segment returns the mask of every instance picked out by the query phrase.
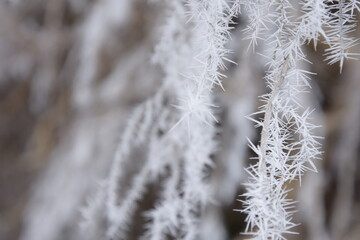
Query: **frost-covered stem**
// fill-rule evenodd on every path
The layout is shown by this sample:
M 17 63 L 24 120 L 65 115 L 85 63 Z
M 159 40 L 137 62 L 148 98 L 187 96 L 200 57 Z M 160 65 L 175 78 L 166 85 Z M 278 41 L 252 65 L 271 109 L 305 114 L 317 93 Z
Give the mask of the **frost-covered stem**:
M 298 113 L 302 107 L 297 100 L 298 94 L 304 91 L 303 87 L 308 86 L 306 72 L 296 67 L 299 62 L 304 61 L 305 57 L 301 50 L 301 45 L 305 42 L 302 38 L 301 24 L 294 21 L 290 14 L 293 9 L 289 1 L 285 0 L 279 0 L 272 4 L 276 11 L 273 15 L 275 19 L 276 29 L 274 33 L 270 35 L 269 47 L 272 47 L 272 58 L 270 62 L 270 69 L 266 76 L 267 83 L 271 90 L 270 94 L 264 96 L 265 103 L 259 113 L 264 113 L 264 120 L 260 122 L 253 120 L 262 127 L 260 145 L 256 146 L 250 142 L 251 147 L 258 156 L 258 162 L 247 170 L 250 175 L 250 181 L 247 185 L 247 189 L 244 212 L 248 214 L 246 221 L 248 223 L 246 231 L 257 239 L 267 240 L 272 239 L 284 239 L 283 235 L 287 233 L 294 233 L 290 231 L 295 225 L 291 220 L 293 201 L 286 198 L 289 191 L 286 187 L 286 183 L 294 180 L 302 175 L 305 170 L 311 169 L 304 164 L 309 163 L 314 169 L 312 161 L 318 153 L 316 138 L 309 132 L 315 127 L 307 121 L 309 111 L 305 110 L 302 115 Z
M 340 45 L 340 56 L 341 54 L 340 63 L 340 71 L 342 70 L 344 59 L 344 51 L 346 48 L 344 45 L 344 37 L 345 35 L 344 30 L 343 28 L 345 23 L 343 17 L 343 0 L 339 0 L 338 7 L 339 5 L 339 27 Z
M 274 112 L 273 109 L 273 102 L 275 98 L 278 94 L 282 85 L 285 80 L 285 78 L 289 69 L 289 58 L 288 56 L 284 59 L 284 63 L 283 65 L 277 80 L 276 81 L 273 88 L 269 99 L 266 105 L 265 109 L 263 125 L 261 133 L 260 146 L 261 156 L 259 160 L 259 168 L 262 174 L 266 175 L 266 165 L 264 159 L 266 156 L 267 147 L 267 143 L 270 133 L 269 131 L 270 127 L 270 123 Z
M 303 14 L 301 17 L 301 25 L 299 29 L 302 31 L 302 34 L 305 41 L 309 42 L 313 39 L 315 50 L 320 36 L 323 36 L 327 42 L 329 42 L 328 37 L 325 32 L 323 28 L 325 26 L 328 24 L 329 18 L 326 7 L 326 3 L 322 0 L 305 0 L 302 4 L 302 10 Z
M 216 143 L 214 139 L 216 134 L 215 124 L 216 120 L 213 109 L 214 105 L 213 95 L 212 91 L 216 85 L 222 87 L 221 80 L 224 76 L 220 71 L 226 68 L 223 62 L 228 51 L 225 47 L 225 45 L 229 37 L 229 25 L 233 16 L 237 11 L 235 5 L 229 8 L 226 1 L 222 0 L 187 0 L 191 17 L 191 23 L 195 24 L 192 33 L 192 47 L 195 63 L 187 73 L 188 77 L 184 78 L 183 95 L 181 98 L 181 104 L 177 107 L 181 110 L 182 116 L 179 122 L 186 123 L 176 127 L 186 129 L 188 133 L 187 148 L 184 154 L 184 172 L 182 190 L 183 196 L 180 217 L 181 215 L 181 230 L 183 235 L 182 239 L 189 240 L 198 239 L 199 225 L 198 221 L 204 210 L 206 205 L 210 202 L 213 196 L 206 179 L 206 169 L 212 165 L 212 160 L 211 156 L 214 152 L 216 147 Z
M 328 24 L 329 28 L 327 32 L 327 42 L 330 46 L 326 51 L 327 59 L 331 65 L 332 64 L 338 62 L 340 63 L 340 71 L 342 71 L 343 66 L 345 59 L 356 59 L 357 53 L 352 53 L 348 51 L 357 44 L 357 39 L 351 37 L 352 32 L 354 31 L 356 26 L 355 21 L 355 15 L 354 13 L 355 9 L 359 10 L 358 6 L 359 2 L 356 0 L 349 1 L 341 0 L 336 1 L 329 1 L 330 5 L 326 8 L 329 16 Z
M 157 118 L 161 118 L 162 101 L 164 97 L 165 85 L 162 85 L 156 95 L 140 105 L 135 109 L 127 124 L 127 127 L 122 137 L 122 141 L 117 150 L 116 153 L 107 182 L 106 201 L 106 215 L 109 221 L 109 227 L 106 234 L 110 237 L 117 235 L 122 236 L 127 224 L 131 221 L 131 217 L 137 204 L 137 200 L 141 197 L 145 189 L 146 183 L 148 183 L 152 168 L 150 166 L 154 163 L 150 161 L 146 161 L 143 167 L 131 181 L 132 187 L 128 191 L 127 195 L 123 196 L 119 196 L 120 180 L 124 180 L 125 173 L 123 172 L 122 165 L 126 162 L 133 147 L 138 144 L 145 141 L 151 130 Z M 121 204 L 119 204 L 119 199 L 121 199 Z
M 270 126 L 270 122 L 272 118 L 273 112 L 273 102 L 275 98 L 280 90 L 281 86 L 285 79 L 289 66 L 289 58 L 288 56 L 284 58 L 284 62 L 279 73 L 272 89 L 270 97 L 265 107 L 264 119 L 261 134 L 260 146 L 261 156 L 259 160 L 259 168 L 262 174 L 266 174 L 266 165 L 264 159 L 266 156 L 267 146 L 267 142 L 270 134 L 269 132 Z M 279 33 L 281 33 L 285 26 L 286 22 L 286 13 L 285 9 L 283 5 L 283 0 L 280 0 L 281 14 L 282 19 L 281 23 Z M 278 41 L 273 57 L 275 61 L 277 51 L 282 51 L 279 47 L 279 43 Z
M 249 47 L 253 47 L 253 51 L 259 40 L 263 40 L 263 34 L 267 29 L 267 25 L 270 20 L 269 13 L 270 13 L 269 8 L 271 4 L 271 1 L 265 0 L 255 0 L 251 1 L 245 0 L 239 0 L 243 15 L 246 14 L 249 20 L 249 24 L 247 26 L 244 30 L 246 34 L 246 39 L 250 39 L 250 43 Z

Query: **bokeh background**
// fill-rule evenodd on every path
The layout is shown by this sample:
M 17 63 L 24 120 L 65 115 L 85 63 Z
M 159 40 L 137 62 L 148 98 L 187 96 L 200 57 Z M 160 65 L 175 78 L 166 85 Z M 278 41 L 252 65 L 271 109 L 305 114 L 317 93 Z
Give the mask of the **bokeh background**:
M 116 149 L 127 120 L 134 107 L 154 94 L 165 75 L 159 66 L 150 61 L 158 40 L 166 9 L 163 1 L 127 0 L 0 0 L 0 240 L 72 240 L 93 239 L 82 235 L 79 225 L 82 221 L 81 209 L 86 205 L 87 199 L 96 189 L 100 180 L 106 178 Z M 301 234 L 289 236 L 290 239 L 329 240 L 360 240 L 360 61 L 347 61 L 341 74 L 337 65 L 330 66 L 323 62 L 324 45 L 319 44 L 316 51 L 310 43 L 305 49 L 312 63 L 303 67 L 318 74 L 312 76 L 312 90 L 303 99 L 304 105 L 314 108 L 313 121 L 322 126 L 317 134 L 323 137 L 323 160 L 317 163 L 318 174 L 308 173 L 300 183 L 293 183 L 293 198 L 298 200 L 295 221 L 301 223 L 296 230 Z M 256 141 L 260 134 L 244 116 L 256 111 L 260 103 L 258 97 L 267 91 L 263 78 L 266 69 L 264 60 L 259 55 L 246 50 L 248 45 L 241 31 L 245 23 L 245 17 L 238 17 L 228 47 L 234 51 L 230 57 L 237 65 L 229 65 L 223 83 L 226 91 L 217 88 L 215 92 L 218 108 L 220 150 L 214 158 L 216 168 L 212 172 L 212 184 L 216 190 L 217 205 L 209 207 L 206 218 L 212 219 L 208 228 L 209 240 L 226 239 L 245 239 L 240 233 L 245 229 L 244 216 L 232 210 L 242 208 L 237 196 L 244 192 L 242 184 L 247 180 L 243 169 L 252 153 L 248 150 L 246 136 Z M 360 53 L 360 47 L 351 50 Z M 138 239 L 134 233 L 129 239 Z

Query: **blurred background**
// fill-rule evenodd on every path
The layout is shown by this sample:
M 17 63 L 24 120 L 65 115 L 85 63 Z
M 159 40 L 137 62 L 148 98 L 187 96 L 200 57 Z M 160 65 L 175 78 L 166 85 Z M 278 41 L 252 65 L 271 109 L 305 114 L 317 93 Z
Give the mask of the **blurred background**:
M 154 95 L 164 76 L 162 69 L 150 60 L 159 39 L 160 29 L 164 20 L 166 7 L 163 1 L 123 0 L 0 0 L 0 240 L 70 240 L 93 239 L 88 237 L 84 238 L 79 228 L 83 218 L 80 211 L 89 196 L 94 193 L 99 181 L 107 176 L 114 154 L 127 120 L 135 106 Z M 301 234 L 289 236 L 288 239 L 331 240 L 360 240 L 360 61 L 347 61 L 341 74 L 337 65 L 330 66 L 323 62 L 324 46 L 320 44 L 315 52 L 310 43 L 305 50 L 312 64 L 303 67 L 318 74 L 312 76 L 312 90 L 303 99 L 304 105 L 314 108 L 313 121 L 323 127 L 316 133 L 323 137 L 323 160 L 318 163 L 318 174 L 308 173 L 300 184 L 295 182 L 292 186 L 295 190 L 292 197 L 298 200 L 295 221 L 301 223 L 296 230 Z M 227 239 L 245 239 L 239 233 L 245 230 L 244 215 L 232 210 L 242 208 L 237 196 L 244 191 L 242 184 L 247 180 L 243 169 L 252 153 L 248 150 L 246 137 L 257 141 L 260 132 L 244 116 L 256 111 L 260 103 L 257 97 L 267 91 L 263 78 L 266 69 L 264 60 L 258 55 L 246 50 L 248 45 L 241 31 L 246 20 L 240 16 L 232 33 L 233 37 L 228 46 L 234 53 L 229 57 L 239 65 L 229 65 L 223 83 L 226 90 L 216 89 L 216 102 L 220 107 L 217 116 L 221 130 L 218 137 L 220 149 L 214 158 L 215 166 L 211 177 L 219 205 L 210 206 L 205 217 L 212 220 L 210 225 L 204 228 L 208 233 L 208 240 Z M 352 51 L 360 53 L 360 47 Z M 130 239 L 137 239 L 136 234 Z

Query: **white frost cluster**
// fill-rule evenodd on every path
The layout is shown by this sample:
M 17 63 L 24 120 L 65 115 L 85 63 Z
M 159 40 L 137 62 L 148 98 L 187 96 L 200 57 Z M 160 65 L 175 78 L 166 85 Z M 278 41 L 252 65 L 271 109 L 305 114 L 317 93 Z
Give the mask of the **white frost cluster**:
M 331 63 L 339 62 L 342 69 L 344 59 L 351 58 L 355 55 L 347 52 L 357 42 L 348 36 L 354 27 L 354 12 L 359 9 L 358 1 L 331 1 L 309 0 L 299 1 L 300 11 L 289 0 L 256 0 L 252 1 L 200 0 L 168 0 L 167 13 L 152 60 L 161 66 L 164 73 L 163 83 L 154 96 L 138 106 L 130 118 L 111 168 L 111 172 L 102 195 L 105 221 L 107 225 L 107 236 L 112 239 L 126 239 L 129 227 L 141 200 L 146 193 L 148 185 L 162 179 L 154 209 L 145 211 L 146 228 L 141 238 L 157 240 L 171 236 L 177 239 L 193 240 L 199 238 L 199 222 L 205 208 L 213 199 L 208 180 L 208 168 L 213 166 L 212 156 L 217 150 L 214 103 L 214 87 L 222 85 L 223 71 L 227 69 L 224 61 L 232 62 L 225 57 L 229 52 L 225 45 L 230 37 L 231 25 L 234 17 L 243 13 L 250 19 L 245 31 L 254 50 L 260 41 L 265 43 L 268 60 L 268 69 L 265 79 L 270 92 L 261 98 L 264 104 L 258 113 L 264 116 L 263 120 L 252 119 L 262 130 L 259 146 L 250 142 L 250 146 L 257 156 L 256 161 L 247 170 L 250 176 L 246 189 L 243 212 L 247 214 L 247 234 L 253 235 L 255 239 L 285 239 L 285 234 L 294 233 L 292 229 L 296 224 L 292 221 L 293 201 L 288 198 L 289 183 L 298 179 L 308 170 L 317 171 L 314 162 L 320 155 L 318 137 L 313 135 L 314 126 L 309 119 L 312 111 L 301 106 L 300 96 L 310 87 L 308 72 L 298 67 L 308 61 L 302 49 L 304 44 L 313 42 L 315 47 L 322 40 L 329 44 L 327 60 Z M 98 212 L 101 204 L 90 211 Z M 94 216 L 89 212 L 85 212 L 85 216 Z M 133 157 L 138 162 L 131 162 Z
M 160 40 L 155 49 L 155 53 L 152 59 L 162 67 L 165 79 L 155 96 L 137 107 L 129 121 L 111 168 L 111 172 L 106 184 L 107 191 L 101 192 L 106 206 L 90 207 L 84 213 L 87 217 L 87 221 L 92 221 L 88 216 L 97 216 L 89 212 L 98 212 L 98 208 L 104 207 L 107 226 L 107 236 L 112 239 L 127 239 L 128 230 L 140 200 L 146 192 L 149 184 L 154 183 L 159 179 L 163 179 L 154 208 L 145 212 L 147 222 L 145 231 L 141 239 L 163 240 L 169 235 L 179 239 L 193 240 L 199 237 L 200 218 L 205 208 L 212 200 L 211 190 L 208 183 L 208 169 L 213 165 L 211 156 L 215 153 L 216 143 L 214 139 L 216 135 L 213 96 L 212 92 L 214 87 L 221 84 L 221 78 L 225 76 L 219 72 L 225 68 L 223 61 L 228 51 L 224 46 L 229 37 L 229 25 L 237 11 L 237 5 L 228 6 L 225 0 L 200 1 L 188 0 L 184 5 L 182 1 L 167 1 L 167 16 L 162 27 Z M 133 155 L 143 151 L 144 156 L 135 156 L 140 159 L 138 163 L 131 163 Z M 122 170 L 128 169 L 129 164 L 136 165 L 133 173 Z
M 359 54 L 349 52 L 349 50 L 357 44 L 357 39 L 350 36 L 353 31 L 355 31 L 356 21 L 355 10 L 359 10 L 360 1 L 356 0 L 338 0 L 336 1 L 329 1 L 329 5 L 328 10 L 330 20 L 328 23 L 329 27 L 328 36 L 328 43 L 331 47 L 325 51 L 327 51 L 327 56 L 326 60 L 331 64 L 338 62 L 340 62 L 340 69 L 342 69 L 345 59 L 356 59 L 355 56 Z
M 312 41 L 315 46 L 321 37 L 329 44 L 327 60 L 331 63 L 339 62 L 342 69 L 344 59 L 351 58 L 354 54 L 348 53 L 349 49 L 356 43 L 355 39 L 347 36 L 352 30 L 354 26 L 354 10 L 358 8 L 357 1 L 322 1 L 310 0 L 301 2 L 302 10 L 299 18 L 292 1 L 284 0 L 278 0 L 259 5 L 247 2 L 243 7 L 244 11 L 251 8 L 252 19 L 254 13 L 265 14 L 269 17 L 268 21 L 258 20 L 250 20 L 248 29 L 267 29 L 265 41 L 269 53 L 268 70 L 265 77 L 270 93 L 265 95 L 260 99 L 265 103 L 257 114 L 263 114 L 264 118 L 262 121 L 252 119 L 257 125 L 262 128 L 260 145 L 256 145 L 250 142 L 250 146 L 257 156 L 257 162 L 247 169 L 250 176 L 244 201 L 245 209 L 241 210 L 247 214 L 247 228 L 246 233 L 254 236 L 254 239 L 286 239 L 286 234 L 295 234 L 292 229 L 297 225 L 291 220 L 294 212 L 294 202 L 287 196 L 291 189 L 287 186 L 294 180 L 300 179 L 304 172 L 308 170 L 316 171 L 314 160 L 319 159 L 320 153 L 319 137 L 312 134 L 317 126 L 313 125 L 309 119 L 312 111 L 303 107 L 299 97 L 310 85 L 308 81 L 310 73 L 299 68 L 300 64 L 308 60 L 302 50 L 303 45 Z M 259 11 L 259 6 L 263 6 L 267 8 Z M 256 37 L 251 36 L 252 41 L 256 42 Z M 264 20 L 264 15 L 258 17 Z

